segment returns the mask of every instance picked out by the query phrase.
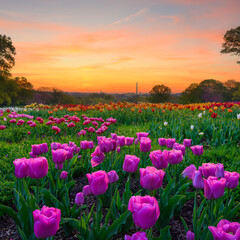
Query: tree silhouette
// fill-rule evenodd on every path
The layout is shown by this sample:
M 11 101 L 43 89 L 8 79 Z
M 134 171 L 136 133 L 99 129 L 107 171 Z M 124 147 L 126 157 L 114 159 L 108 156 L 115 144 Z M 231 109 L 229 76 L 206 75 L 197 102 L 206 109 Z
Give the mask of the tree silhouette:
M 152 102 L 163 102 L 167 101 L 170 97 L 171 93 L 171 89 L 168 87 L 164 85 L 155 85 L 149 93 L 150 93 L 151 97 L 152 98 L 150 98 Z
M 236 55 L 239 56 L 240 54 L 240 26 L 234 29 L 231 29 L 226 32 L 224 36 L 224 41 L 226 41 L 222 44 L 222 48 L 221 53 L 226 54 Z M 239 64 L 240 64 L 240 61 L 236 62 Z
M 15 64 L 14 54 L 15 55 L 16 54 L 15 47 L 13 46 L 11 38 L 6 36 L 7 35 L 1 35 L 0 33 L 0 73 L 1 75 L 10 76 L 10 71 Z

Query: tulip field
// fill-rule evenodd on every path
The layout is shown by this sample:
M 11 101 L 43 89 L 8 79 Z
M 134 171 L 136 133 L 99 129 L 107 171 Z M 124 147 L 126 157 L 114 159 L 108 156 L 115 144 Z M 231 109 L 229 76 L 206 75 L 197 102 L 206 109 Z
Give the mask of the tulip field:
M 240 240 L 240 187 L 239 183 L 240 163 L 240 102 L 230 103 L 208 103 L 183 105 L 166 103 L 161 104 L 116 102 L 118 103 L 90 105 L 61 105 L 51 106 L 34 104 L 17 108 L 0 108 L 0 239 L 19 239 L 30 240 L 37 239 L 128 240 L 214 240 Z

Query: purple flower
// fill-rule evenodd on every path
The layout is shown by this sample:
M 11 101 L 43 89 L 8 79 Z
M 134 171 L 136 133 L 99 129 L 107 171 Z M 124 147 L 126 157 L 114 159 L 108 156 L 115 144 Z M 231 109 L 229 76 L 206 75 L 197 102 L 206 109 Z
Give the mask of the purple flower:
M 165 175 L 165 172 L 161 170 L 157 170 L 155 167 L 151 167 L 149 166 L 145 168 L 140 168 L 140 183 L 143 188 L 150 190 L 158 189 L 162 186 L 162 182 Z
M 138 141 L 140 141 L 142 137 L 148 137 L 149 133 L 143 132 L 138 132 L 140 133 L 136 133 Z
M 226 184 L 226 180 L 225 178 L 221 178 L 219 181 L 217 177 L 213 177 L 211 176 L 206 180 L 207 179 L 203 179 L 204 183 L 204 196 L 208 199 L 217 199 L 223 196 L 224 192 L 224 189 Z
M 239 173 L 235 172 L 231 172 L 225 171 L 224 174 L 224 176 L 226 180 L 226 188 L 228 188 L 233 189 L 237 187 L 239 182 L 239 177 L 240 177 Z
M 174 143 L 173 148 L 173 149 L 177 150 L 181 150 L 183 155 L 185 155 L 185 146 L 181 144 L 177 143 Z
M 107 173 L 108 178 L 109 182 L 109 184 L 114 183 L 119 180 L 119 177 L 116 171 L 112 170 L 111 171 Z
M 125 136 L 117 136 L 117 145 L 121 147 L 125 146 Z
M 124 171 L 132 173 L 137 171 L 139 162 L 140 162 L 140 158 L 139 158 L 134 155 L 126 155 L 124 161 L 123 165 L 123 169 Z
M 129 235 L 125 235 L 124 240 L 148 240 L 147 237 L 146 233 L 144 232 L 138 232 L 134 234 L 133 233 L 132 237 Z
M 204 151 L 203 148 L 203 146 L 201 145 L 196 145 L 189 148 L 192 150 L 192 151 L 194 155 L 202 155 Z
M 217 163 L 216 165 L 215 172 L 215 176 L 219 178 L 224 178 L 224 165 L 220 163 Z
M 102 163 L 105 157 L 104 153 L 102 152 L 101 151 L 99 146 L 98 145 L 95 149 L 95 150 L 91 155 L 92 159 L 91 160 L 92 167 L 98 166 L 98 165 Z
M 117 141 L 117 134 L 115 133 L 111 133 L 111 137 L 112 139 Z
M 166 144 L 166 139 L 164 138 L 160 138 L 159 137 L 158 142 L 160 146 L 165 146 Z
M 126 137 L 125 140 L 125 145 L 128 146 L 132 145 L 134 140 L 134 137 Z
M 91 193 L 91 189 L 90 185 L 85 185 L 83 188 L 83 195 L 86 196 L 90 195 Z
M 59 164 L 63 164 L 67 158 L 68 153 L 69 152 L 63 149 L 58 149 L 56 150 L 52 150 L 52 159 L 54 163 Z
M 41 210 L 35 210 L 33 211 L 34 225 L 34 233 L 37 238 L 46 238 L 54 236 L 59 228 L 59 224 L 61 219 L 61 210 L 56 208 L 43 206 Z
M 199 167 L 199 171 L 201 171 L 202 175 L 206 178 L 208 178 L 210 176 L 215 176 L 216 169 L 216 165 L 213 163 L 203 163 L 201 167 Z
M 62 171 L 60 177 L 62 179 L 66 179 L 68 174 L 68 172 L 64 171 Z
M 240 223 L 236 222 L 231 222 L 227 220 L 223 219 L 218 223 L 217 227 L 211 226 L 208 227 L 211 232 L 213 236 L 214 240 L 239 240 L 240 238 Z
M 83 193 L 80 192 L 76 194 L 75 199 L 75 204 L 80 205 L 84 203 L 84 197 Z
M 170 152 L 169 150 L 168 157 L 168 161 L 169 163 L 175 165 L 173 164 L 177 164 L 180 163 L 183 159 L 182 151 L 180 150 L 171 150 Z
M 200 171 L 195 171 L 193 175 L 193 186 L 198 189 L 202 189 L 204 188 L 204 184 L 202 175 Z
M 183 145 L 186 147 L 190 147 L 191 145 L 191 143 L 192 139 L 184 139 L 183 141 Z
M 40 157 L 36 158 L 32 158 L 28 159 L 27 163 L 29 171 L 29 177 L 34 179 L 38 179 L 42 178 L 46 176 L 48 172 L 48 162 L 46 158 L 44 157 Z
M 186 240 L 194 240 L 195 238 L 195 236 L 193 232 L 189 231 L 188 231 L 186 235 Z
M 29 176 L 29 170 L 27 162 L 28 162 L 28 159 L 24 158 L 20 158 L 22 159 L 18 159 L 14 160 L 13 165 L 14 163 L 15 169 L 15 176 L 18 178 L 25 178 Z
M 170 139 L 166 139 L 166 144 L 167 148 L 173 148 L 173 144 L 177 141 L 176 140 L 175 138 L 168 138 Z
M 168 164 L 168 160 L 167 162 L 168 156 L 168 152 L 167 150 L 163 150 L 163 153 L 161 150 L 158 150 L 150 152 L 149 156 L 151 160 L 153 165 L 158 169 L 163 169 L 167 168 Z
M 194 173 L 196 170 L 196 168 L 194 164 L 191 164 L 191 165 L 185 168 L 182 174 L 184 178 L 185 177 L 188 177 L 188 179 L 193 179 L 194 175 Z
M 143 196 L 145 197 L 139 196 L 132 196 L 129 201 L 128 206 L 128 210 L 132 212 L 133 220 L 135 224 L 135 225 L 140 226 L 143 230 L 148 229 L 152 227 L 156 222 L 160 215 L 160 211 L 159 206 L 157 201 L 154 197 L 148 196 Z
M 151 151 L 151 139 L 147 137 L 142 137 L 140 141 L 140 151 L 144 152 L 148 152 Z
M 107 173 L 104 171 L 100 170 L 96 172 L 94 172 L 91 174 L 86 174 L 87 178 L 88 178 L 89 184 L 91 188 L 91 192 L 95 195 L 99 195 L 103 194 L 107 191 L 108 187 L 109 180 L 108 179 Z

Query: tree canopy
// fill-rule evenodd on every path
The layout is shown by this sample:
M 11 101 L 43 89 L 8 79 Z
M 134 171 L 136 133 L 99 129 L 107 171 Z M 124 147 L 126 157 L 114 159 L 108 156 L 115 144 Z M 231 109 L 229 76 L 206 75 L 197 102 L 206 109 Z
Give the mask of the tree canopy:
M 224 36 L 224 43 L 222 44 L 222 48 L 221 53 L 226 54 L 228 54 L 240 56 L 240 26 L 234 29 L 231 29 L 226 32 Z M 240 64 L 240 61 L 236 62 Z
M 16 54 L 15 47 L 13 46 L 11 38 L 6 36 L 7 35 L 1 35 L 0 33 L 0 73 L 1 75 L 10 76 L 10 71 L 15 64 L 14 54 L 15 55 Z
M 156 103 L 160 102 L 164 102 L 168 100 L 170 97 L 171 93 L 171 89 L 168 87 L 162 84 L 163 85 L 155 85 L 149 93 L 150 93 L 151 97 L 151 101 Z

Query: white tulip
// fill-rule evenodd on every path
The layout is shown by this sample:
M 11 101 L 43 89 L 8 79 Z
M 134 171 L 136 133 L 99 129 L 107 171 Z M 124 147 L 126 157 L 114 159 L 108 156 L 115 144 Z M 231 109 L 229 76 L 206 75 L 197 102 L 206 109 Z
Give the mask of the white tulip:
M 200 118 L 202 118 L 202 113 L 199 113 L 198 116 Z
M 192 131 L 194 129 L 194 125 L 191 125 L 190 129 L 191 128 Z
M 164 124 L 164 126 L 167 126 L 168 124 L 169 123 L 165 121 Z
M 240 113 L 238 114 L 237 115 L 237 119 L 240 119 Z

